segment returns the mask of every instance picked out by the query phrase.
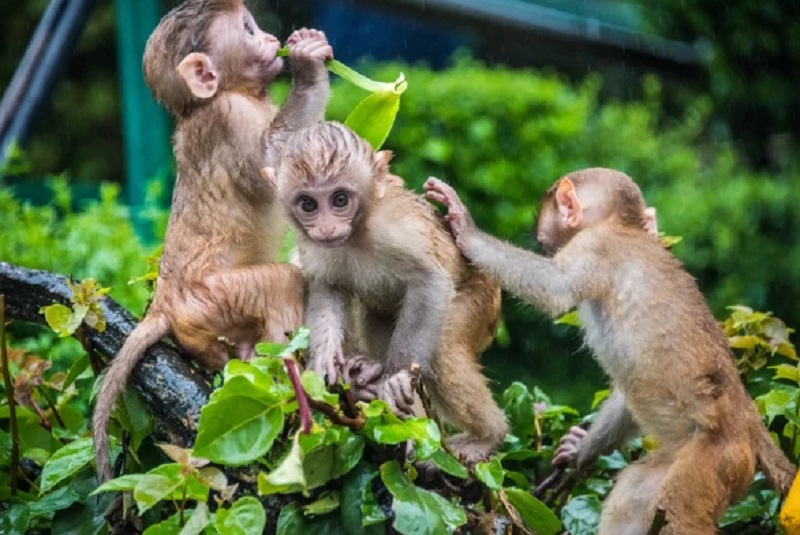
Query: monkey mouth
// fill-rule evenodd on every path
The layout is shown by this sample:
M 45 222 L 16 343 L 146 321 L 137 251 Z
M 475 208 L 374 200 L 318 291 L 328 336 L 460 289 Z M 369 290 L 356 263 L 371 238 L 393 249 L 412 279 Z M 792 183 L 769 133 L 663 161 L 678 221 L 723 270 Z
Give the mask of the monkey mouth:
M 265 58 L 262 68 L 265 78 L 271 79 L 278 75 L 283 69 L 283 58 L 276 56 L 271 59 Z
M 347 242 L 350 234 L 345 234 L 347 235 L 336 236 L 328 238 L 323 238 L 321 237 L 314 240 L 317 244 L 325 248 L 335 248 L 340 246 Z

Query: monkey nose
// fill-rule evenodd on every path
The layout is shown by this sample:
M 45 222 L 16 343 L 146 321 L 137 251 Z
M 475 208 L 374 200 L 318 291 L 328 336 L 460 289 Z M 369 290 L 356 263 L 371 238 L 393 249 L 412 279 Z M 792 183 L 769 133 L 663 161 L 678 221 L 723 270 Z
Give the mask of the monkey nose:
M 321 227 L 321 232 L 325 238 L 330 238 L 332 237 L 334 233 L 334 229 L 331 227 L 323 227 L 322 229 Z

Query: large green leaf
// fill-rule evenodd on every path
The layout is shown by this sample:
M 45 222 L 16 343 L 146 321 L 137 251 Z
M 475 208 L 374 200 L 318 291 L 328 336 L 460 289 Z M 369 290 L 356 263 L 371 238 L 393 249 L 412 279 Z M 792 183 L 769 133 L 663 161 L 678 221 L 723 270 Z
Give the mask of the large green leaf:
M 343 526 L 349 535 L 378 535 L 386 533 L 385 525 L 375 525 L 385 523 L 386 517 L 376 502 L 372 489 L 372 481 L 379 473 L 377 469 L 363 461 L 344 477 L 341 494 L 340 518 Z
M 93 442 L 91 438 L 83 438 L 66 445 L 53 454 L 43 468 L 40 487 L 43 492 L 47 491 L 75 474 L 91 462 L 94 458 Z
M 295 505 L 292 504 L 282 508 L 277 523 L 277 535 L 354 535 L 343 528 L 338 515 L 333 514 L 329 514 L 313 517 L 307 517 L 303 515 L 301 511 L 297 509 Z
M 381 478 L 387 488 L 394 498 L 392 508 L 395 513 L 395 519 L 392 525 L 397 531 L 405 535 L 443 535 L 450 534 L 467 521 L 466 515 L 463 509 L 449 502 L 439 495 L 417 487 L 405 476 L 399 463 L 394 460 L 381 465 Z
M 430 459 L 435 465 L 446 473 L 458 478 L 465 479 L 468 477 L 469 473 L 468 469 L 455 458 L 454 456 L 441 449 L 434 452 Z
M 51 518 L 55 512 L 69 507 L 74 503 L 80 500 L 79 494 L 69 486 L 65 486 L 46 495 L 34 502 L 28 504 L 32 519 L 41 516 Z
M 475 474 L 478 479 L 483 482 L 486 486 L 496 491 L 501 489 L 504 478 L 504 470 L 498 458 L 494 458 L 489 462 L 480 462 L 475 465 Z
M 540 535 L 554 535 L 561 532 L 562 528 L 561 523 L 552 510 L 539 500 L 535 498 L 526 491 L 514 488 L 506 488 L 504 491 L 510 503 L 517 511 L 522 519 L 528 527 Z
M 571 499 L 562 510 L 561 515 L 564 528 L 572 535 L 594 535 L 598 528 L 601 510 L 601 503 L 597 496 L 591 495 L 582 495 Z
M 400 94 L 393 90 L 373 92 L 356 106 L 344 122 L 346 126 L 370 143 L 374 150 L 378 150 L 383 144 L 390 132 L 399 109 L 400 99 Z
M 281 406 L 272 403 L 264 398 L 258 399 L 230 391 L 227 395 L 208 404 L 202 410 L 198 426 L 199 430 L 194 450 L 195 455 L 224 465 L 242 465 L 261 457 L 270 449 L 274 440 L 283 429 L 284 418 Z M 240 378 L 244 384 L 251 385 L 245 378 Z
M 240 535 L 261 534 L 266 523 L 266 515 L 262 505 L 256 498 L 250 497 L 243 497 L 238 500 L 228 509 L 219 509 L 216 514 L 216 518 L 214 526 L 221 535 Z

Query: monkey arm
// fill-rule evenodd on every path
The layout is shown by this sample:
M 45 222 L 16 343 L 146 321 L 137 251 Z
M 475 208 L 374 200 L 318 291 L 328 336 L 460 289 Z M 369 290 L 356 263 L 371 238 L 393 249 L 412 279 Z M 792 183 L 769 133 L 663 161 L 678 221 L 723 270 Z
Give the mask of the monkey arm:
M 423 374 L 428 370 L 429 363 L 438 346 L 444 319 L 455 292 L 452 282 L 448 276 L 437 268 L 433 268 L 410 283 L 406 290 L 395 328 L 392 334 L 384 361 L 385 367 L 390 374 L 403 370 L 408 370 L 413 362 L 421 366 Z
M 577 288 L 580 288 L 580 266 L 558 261 L 558 258 L 547 258 L 530 251 L 524 250 L 490 236 L 475 227 L 462 233 L 458 242 L 463 254 L 481 270 L 497 278 L 505 289 L 516 296 L 555 315 L 564 313 L 575 307 L 583 300 Z
M 579 446 L 577 453 L 576 464 L 579 471 L 584 472 L 593 466 L 599 456 L 603 454 L 607 454 L 624 444 L 640 431 L 629 410 L 623 393 L 618 389 L 614 389 L 602 406 L 595 421 Z
M 342 345 L 344 340 L 345 318 L 345 296 L 340 292 L 326 285 L 312 282 L 309 289 L 306 321 L 310 330 L 310 358 L 308 367 L 323 376 L 327 374 L 329 383 L 332 384 L 336 381 L 343 363 L 343 352 Z

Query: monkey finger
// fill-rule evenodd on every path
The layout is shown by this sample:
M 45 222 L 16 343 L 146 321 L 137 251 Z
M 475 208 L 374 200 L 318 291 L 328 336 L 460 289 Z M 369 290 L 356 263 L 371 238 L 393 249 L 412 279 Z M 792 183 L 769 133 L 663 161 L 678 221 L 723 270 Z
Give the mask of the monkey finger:
M 442 204 L 446 206 L 448 205 L 449 201 L 445 196 L 438 192 L 434 190 L 427 190 L 426 193 L 426 198 L 437 202 Z

